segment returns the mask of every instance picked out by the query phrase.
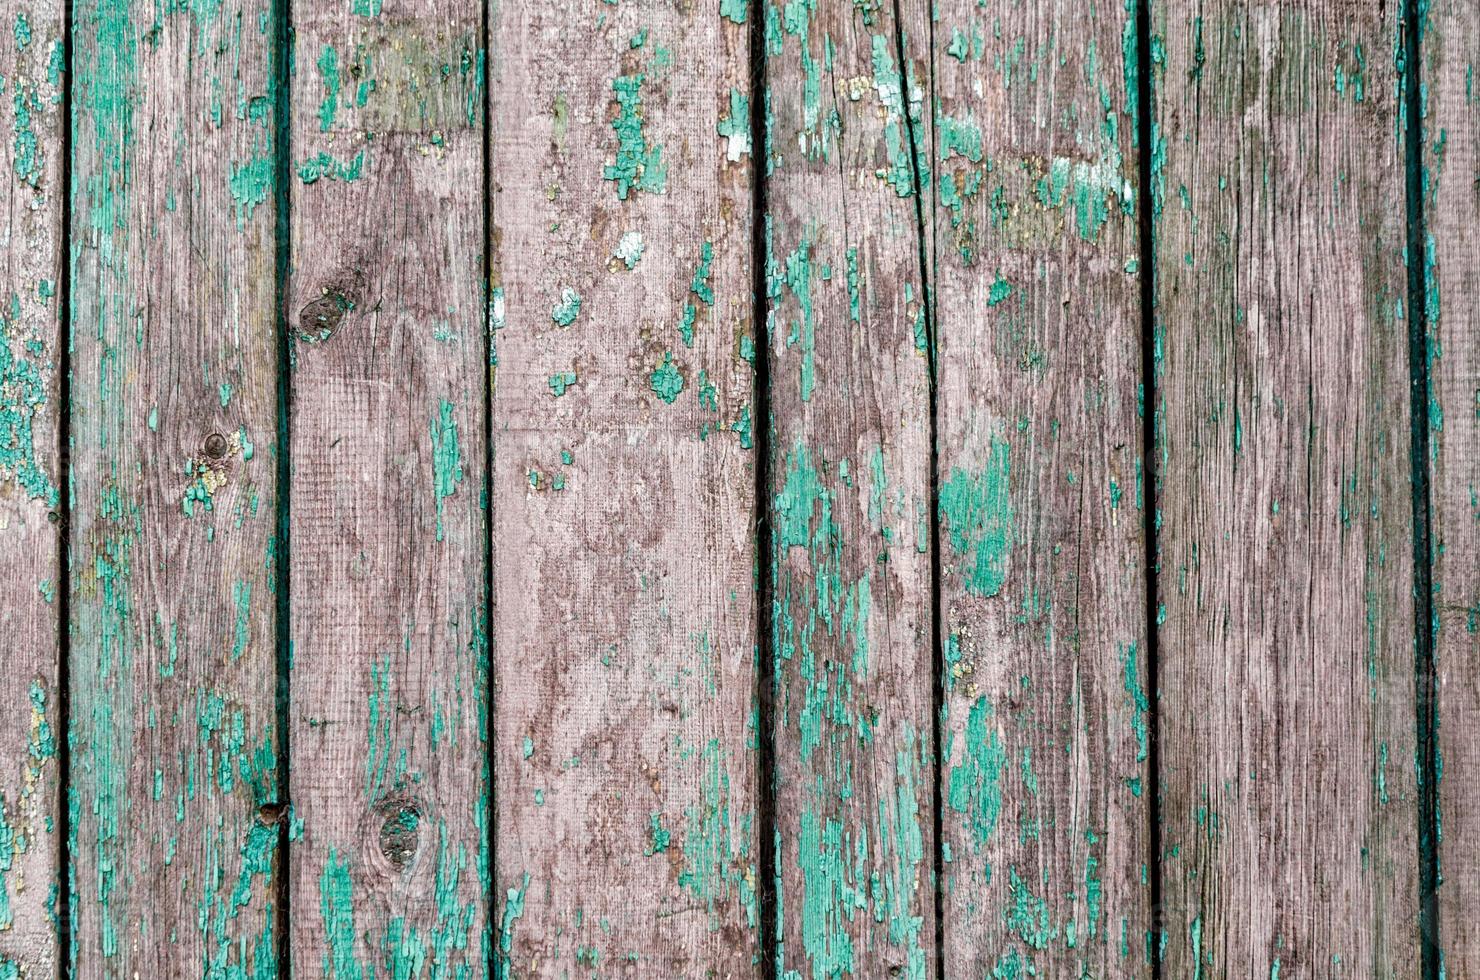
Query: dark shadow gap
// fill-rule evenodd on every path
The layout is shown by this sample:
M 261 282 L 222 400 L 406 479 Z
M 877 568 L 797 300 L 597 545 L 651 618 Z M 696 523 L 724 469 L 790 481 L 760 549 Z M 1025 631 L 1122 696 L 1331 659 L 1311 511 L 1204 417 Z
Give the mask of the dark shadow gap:
M 1158 520 L 1161 476 L 1157 467 L 1157 386 L 1155 358 L 1155 308 L 1156 264 L 1151 177 L 1153 101 L 1150 0 L 1136 0 L 1135 12 L 1136 106 L 1135 121 L 1137 168 L 1141 380 L 1140 409 L 1142 427 L 1141 446 L 1144 491 L 1142 510 L 1144 541 L 1146 652 L 1148 699 L 1147 772 L 1150 784 L 1148 796 L 1148 858 L 1151 918 L 1146 939 L 1146 951 L 1153 979 L 1162 977 L 1162 957 L 1165 943 L 1162 847 L 1162 776 L 1160 752 L 1160 652 L 1158 623 L 1159 573 Z
M 291 663 L 290 541 L 292 336 L 290 319 L 291 233 L 291 112 L 292 78 L 290 72 L 291 0 L 275 0 L 272 12 L 274 35 L 272 40 L 271 73 L 274 102 L 274 262 L 276 282 L 276 432 L 275 475 L 276 481 L 274 563 L 275 591 L 275 725 L 278 743 L 278 783 L 277 902 L 274 918 L 277 940 L 278 977 L 288 980 L 292 977 L 291 938 L 291 852 L 289 832 L 293 822 L 290 779 Z
M 1434 633 L 1432 585 L 1431 495 L 1428 464 L 1429 452 L 1428 286 L 1425 260 L 1427 235 L 1423 196 L 1424 174 L 1420 45 L 1423 14 L 1415 0 L 1405 0 L 1401 13 L 1402 55 L 1401 71 L 1406 211 L 1406 246 L 1410 412 L 1410 469 L 1413 527 L 1415 716 L 1418 763 L 1418 809 L 1420 969 L 1424 980 L 1440 980 L 1442 966 L 1437 903 L 1439 872 L 1438 843 L 1437 675 L 1433 649 Z
M 754 419 L 752 424 L 755 477 L 756 608 L 756 697 L 759 758 L 757 817 L 759 832 L 759 939 L 763 979 L 775 980 L 779 972 L 779 923 L 778 912 L 780 869 L 776 842 L 774 696 L 777 682 L 773 645 L 772 614 L 774 597 L 773 564 L 775 558 L 769 518 L 770 474 L 773 429 L 770 402 L 770 309 L 768 285 L 769 237 L 767 233 L 767 198 L 770 150 L 766 119 L 769 102 L 764 24 L 767 5 L 757 3 L 750 12 L 750 115 L 752 236 L 751 279 L 753 314 Z
M 484 686 L 484 789 L 486 813 L 484 849 L 487 863 L 484 887 L 488 890 L 484 934 L 488 950 L 496 949 L 495 924 L 500 891 L 496 885 L 497 815 L 495 788 L 497 768 L 496 748 L 496 702 L 494 650 L 494 589 L 493 480 L 494 475 L 493 412 L 496 371 L 494 320 L 492 316 L 492 278 L 493 216 L 491 175 L 492 161 L 492 96 L 488 81 L 493 44 L 490 0 L 483 0 L 481 7 L 482 40 L 478 68 L 483 100 L 480 170 L 483 230 L 482 286 L 484 305 L 482 312 L 485 325 L 483 408 L 484 472 L 482 493 L 483 517 L 483 580 L 482 619 Z M 497 971 L 493 963 L 488 968 Z
M 938 342 L 934 296 L 930 275 L 930 251 L 926 243 L 927 218 L 933 236 L 933 213 L 926 215 L 926 186 L 921 176 L 929 171 L 921 161 L 922 152 L 929 154 L 933 148 L 922 146 L 916 124 L 923 127 L 925 120 L 916 118 L 911 99 L 910 63 L 907 57 L 900 0 L 893 0 L 896 58 L 899 66 L 901 99 L 907 139 L 911 149 L 910 161 L 916 224 L 917 261 L 925 325 L 928 384 L 929 441 L 927 522 L 930 543 L 931 697 L 932 820 L 933 846 L 932 850 L 931 885 L 935 937 L 933 959 L 936 978 L 945 977 L 945 947 L 942 762 L 944 699 L 944 671 L 942 593 L 938 511 L 939 483 Z M 934 14 L 926 18 L 929 26 L 925 44 L 929 56 L 923 111 L 934 112 Z
M 57 430 L 59 504 L 57 508 L 56 568 L 63 579 L 57 589 L 57 672 L 58 730 L 57 837 L 56 964 L 58 977 L 73 975 L 75 964 L 71 963 L 75 926 L 73 904 L 72 837 L 75 832 L 70 807 L 72 719 L 70 690 L 71 678 L 71 591 L 73 579 L 70 557 L 72 516 L 71 472 L 72 338 L 72 305 L 73 121 L 74 68 L 73 63 L 74 30 L 73 3 L 62 3 L 63 84 L 60 133 L 62 214 L 60 224 L 59 284 Z

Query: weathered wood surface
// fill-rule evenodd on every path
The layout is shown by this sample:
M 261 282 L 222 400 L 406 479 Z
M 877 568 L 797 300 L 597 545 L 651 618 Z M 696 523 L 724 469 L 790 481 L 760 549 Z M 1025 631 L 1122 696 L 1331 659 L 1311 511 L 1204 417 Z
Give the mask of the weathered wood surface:
M 1140 241 L 1137 231 L 1136 42 L 1134 18 L 1122 4 L 1045 3 L 995 11 L 957 0 L 940 5 L 934 29 L 936 307 L 941 361 L 938 458 L 946 731 L 941 755 L 945 976 L 1149 976 L 1151 891 L 1146 877 L 1151 811 L 1150 737 L 1141 415 Z
M 1480 7 L 1466 0 L 1443 0 L 1429 5 L 1422 35 L 1422 74 L 1427 112 L 1423 118 L 1424 213 L 1429 237 L 1422 260 L 1426 283 L 1426 344 L 1430 405 L 1425 422 L 1428 428 L 1431 519 L 1433 639 L 1438 676 L 1439 827 L 1443 830 L 1437 840 L 1439 871 L 1437 940 L 1448 977 L 1480 976 L 1480 826 L 1480 640 Z
M 0 132 L 5 133 L 9 159 L 0 183 L 0 350 L 0 655 L 9 676 L 0 716 L 0 975 L 52 976 L 59 949 L 55 925 L 47 913 L 60 882 L 59 737 L 63 730 L 59 692 L 59 596 L 66 591 L 59 522 L 63 511 L 59 436 L 65 405 L 60 401 L 62 225 L 64 218 L 64 94 L 62 5 L 50 0 L 8 6 L 0 28 Z
M 1480 495 L 1480 15 L 1473 5 L 1224 0 L 1105 4 L 734 0 L 470 4 L 449 0 L 82 0 L 14 0 L 0 15 L 0 242 L 0 646 L 12 690 L 0 724 L 0 977 L 432 977 L 1423 976 L 1480 974 L 1474 768 L 1479 765 Z
M 495 589 L 498 969 L 512 975 L 756 976 L 760 972 L 758 766 L 755 693 L 754 470 L 751 171 L 748 10 L 743 0 L 552 5 L 509 0 L 490 11 L 492 318 L 497 365 L 493 396 Z
M 290 553 L 291 627 L 292 960 L 295 973 L 341 978 L 484 975 L 490 948 L 486 578 L 486 362 L 482 188 L 484 59 L 479 9 L 449 0 L 373 0 L 361 3 L 296 0 L 291 10 L 298 58 L 292 94 L 292 248 L 288 328 L 292 333 Z
M 245 0 L 164 8 L 141 0 L 90 0 L 73 6 L 71 297 L 70 746 L 71 949 L 74 975 L 83 977 L 272 976 L 276 961 L 277 830 L 271 823 L 280 777 L 274 719 L 274 541 L 276 422 L 273 45 L 268 2 Z
M 896 5 L 824 0 L 813 4 L 764 4 L 766 53 L 765 274 L 771 422 L 769 499 L 773 708 L 778 974 L 801 977 L 935 976 L 934 747 L 932 697 L 930 335 L 920 213 L 924 175 L 916 167 L 930 140 L 921 107 L 928 106 L 928 7 L 913 1 Z M 901 38 L 921 56 L 901 64 Z
M 1160 683 L 1164 976 L 1417 976 L 1419 972 L 1412 537 L 1410 488 L 1403 135 L 1393 54 L 1399 45 L 1398 4 L 1353 4 L 1329 0 L 1274 5 L 1221 0 L 1213 4 L 1153 3 L 1154 139 L 1149 149 L 1156 263 L 1155 377 Z

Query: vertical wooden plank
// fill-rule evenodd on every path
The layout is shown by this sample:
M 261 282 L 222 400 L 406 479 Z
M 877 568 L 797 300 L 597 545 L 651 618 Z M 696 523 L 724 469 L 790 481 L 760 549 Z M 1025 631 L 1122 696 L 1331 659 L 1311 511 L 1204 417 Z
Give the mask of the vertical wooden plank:
M 771 413 L 770 492 L 773 668 L 779 971 L 788 976 L 935 975 L 934 767 L 930 480 L 929 322 L 920 225 L 922 180 L 915 163 L 928 141 L 922 108 L 928 98 L 928 65 L 900 60 L 901 49 L 923 53 L 928 45 L 927 6 L 824 1 L 802 4 L 765 3 L 767 133 L 765 242 Z
M 485 372 L 482 175 L 484 94 L 481 9 L 451 0 L 296 0 L 292 6 L 297 64 L 292 93 L 290 329 L 294 331 L 291 407 L 291 788 L 294 804 L 292 958 L 295 971 L 331 977 L 484 975 L 488 958 L 486 535 Z
M 274 976 L 278 769 L 274 708 L 274 539 L 276 422 L 273 20 L 266 0 L 163 6 L 140 0 L 87 0 L 74 7 L 71 326 L 73 511 L 70 546 L 71 862 L 74 975 L 81 977 Z
M 1051 2 L 998 11 L 954 0 L 939 7 L 935 26 L 937 307 L 941 364 L 939 465 L 946 727 L 941 793 L 943 797 L 945 973 L 950 976 L 1144 976 L 1150 973 L 1149 805 L 1151 792 L 1142 449 L 1139 238 L 1137 226 L 1136 39 L 1132 5 Z
M 1418 968 L 1414 662 L 1403 144 L 1395 67 L 1399 4 L 1184 2 L 1158 0 L 1153 4 L 1154 120 L 1152 199 L 1155 232 L 1160 640 L 1166 976 L 1417 976 Z
M 1427 6 L 1427 21 L 1421 34 L 1425 105 L 1423 155 L 1426 194 L 1424 208 L 1429 235 L 1423 260 L 1427 283 L 1428 366 L 1431 402 L 1428 417 L 1434 650 L 1438 672 L 1439 760 L 1439 862 L 1440 870 L 1438 934 L 1448 977 L 1480 975 L 1480 926 L 1473 911 L 1480 906 L 1480 738 L 1480 537 L 1480 7 L 1464 0 L 1442 0 Z
M 494 397 L 496 739 L 500 975 L 756 976 L 759 970 L 756 795 L 753 382 L 748 37 L 745 0 L 638 0 L 609 5 L 511 0 L 497 4 L 491 29 L 493 318 L 498 366 Z
M 64 42 L 61 4 L 48 0 L 11 4 L 0 28 L 0 132 L 4 132 L 9 165 L 0 185 L 0 370 L 0 654 L 11 678 L 0 720 L 0 975 L 51 976 L 57 967 L 57 928 L 48 910 L 59 885 L 58 737 L 59 596 L 63 591 L 58 513 L 61 506 L 59 456 L 60 286 L 63 207 Z

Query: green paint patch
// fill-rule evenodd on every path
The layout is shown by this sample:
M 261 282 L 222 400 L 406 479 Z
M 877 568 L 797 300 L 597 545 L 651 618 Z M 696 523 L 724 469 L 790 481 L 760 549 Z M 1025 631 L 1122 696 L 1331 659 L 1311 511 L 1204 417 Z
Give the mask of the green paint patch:
M 352 160 L 342 161 L 325 152 L 321 152 L 303 161 L 297 168 L 297 173 L 304 185 L 310 185 L 322 180 L 351 182 L 359 179 L 363 173 L 365 162 L 365 153 L 361 150 Z
M 684 388 L 684 380 L 673 360 L 671 352 L 665 352 L 663 361 L 651 374 L 649 380 L 651 389 L 666 403 L 672 404 Z
M 273 189 L 273 165 L 270 156 L 262 155 L 254 157 L 244 164 L 231 166 L 228 184 L 231 195 L 236 204 L 236 217 L 238 229 L 242 229 L 258 207 L 268 199 Z
M 317 62 L 323 81 L 323 89 L 324 95 L 319 108 L 320 131 L 327 132 L 333 127 L 339 106 L 340 79 L 338 65 L 338 56 L 334 47 L 325 45 Z
M 629 271 L 634 269 L 640 260 L 646 248 L 641 232 L 635 231 L 628 231 L 622 235 L 614 252 L 614 257 L 622 262 Z
M 999 738 L 992 708 L 986 697 L 979 697 L 972 706 L 965 729 L 964 758 L 951 770 L 946 801 L 950 808 L 963 817 L 963 827 L 970 834 L 974 850 L 979 853 L 990 839 L 1000 820 L 1003 799 L 1001 781 L 1003 768 L 1006 762 L 1006 751 Z
M 617 77 L 611 84 L 619 110 L 611 125 L 617 136 L 618 146 L 614 162 L 603 169 L 604 178 L 616 183 L 618 198 L 625 201 L 633 190 L 661 194 L 666 190 L 666 166 L 661 160 L 662 146 L 649 146 L 645 135 L 640 90 L 646 76 L 642 73 Z
M 989 307 L 994 307 L 1002 303 L 1012 295 L 1013 289 L 1010 283 L 999 274 L 989 289 L 986 302 Z
M 560 299 L 552 309 L 551 314 L 553 322 L 562 327 L 569 327 L 579 315 L 582 305 L 582 298 L 574 288 L 567 286 L 562 289 Z
M 719 739 L 710 739 L 702 752 L 698 801 L 685 808 L 685 823 L 682 847 L 684 860 L 677 883 L 707 908 L 711 931 L 718 931 L 723 924 L 722 908 L 731 896 L 738 897 L 752 929 L 756 928 L 758 910 L 754 888 L 755 871 L 747 845 L 748 833 L 741 836 L 738 847 L 732 837 L 732 829 L 735 825 L 730 809 L 730 782 L 725 750 Z
M 1132 713 L 1132 726 L 1137 745 L 1136 761 L 1141 762 L 1148 758 L 1148 741 L 1149 737 L 1146 716 L 1149 706 L 1148 696 L 1141 682 L 1136 643 L 1132 642 L 1121 648 L 1124 688 L 1131 701 Z
M 550 376 L 547 382 L 553 395 L 558 398 L 563 396 L 569 388 L 575 385 L 578 377 L 574 371 L 559 372 Z
M 12 294 L 8 315 L 0 306 L 0 479 L 8 479 L 30 499 L 41 501 L 47 508 L 55 508 L 59 502 L 58 489 L 41 465 L 36 453 L 34 421 L 47 402 L 46 382 L 41 370 L 33 360 L 17 355 L 12 348 L 20 327 L 20 300 Z M 23 345 L 29 353 L 33 348 L 29 343 Z
M 452 495 L 463 478 L 460 454 L 457 425 L 453 417 L 454 405 L 443 398 L 440 402 L 438 415 L 432 419 L 430 427 L 433 452 L 434 496 L 436 512 L 436 541 L 444 540 L 444 500 Z
M 992 436 L 985 468 L 975 475 L 957 467 L 940 489 L 939 514 L 953 552 L 960 560 L 958 571 L 968 592 L 982 596 L 996 596 L 1004 583 L 1007 557 L 1012 541 L 1012 510 L 1010 498 L 1010 454 L 1007 442 Z
M 899 197 L 908 197 L 915 193 L 915 163 L 914 148 L 908 144 L 905 113 L 910 110 L 906 103 L 904 82 L 891 54 L 892 38 L 875 34 L 872 39 L 872 58 L 875 86 L 880 104 L 885 108 L 884 138 L 887 166 L 878 173 L 894 190 Z
M 749 99 L 739 88 L 731 88 L 729 100 L 729 114 L 718 121 L 717 126 L 718 134 L 727 140 L 727 160 L 733 163 L 751 152 L 750 113 Z
M 686 347 L 692 348 L 694 340 L 694 331 L 698 310 L 693 298 L 710 307 L 714 302 L 714 295 L 709 283 L 712 271 L 713 255 L 713 244 L 707 241 L 703 243 L 700 260 L 690 284 L 690 298 L 685 301 L 679 328 L 681 338 Z

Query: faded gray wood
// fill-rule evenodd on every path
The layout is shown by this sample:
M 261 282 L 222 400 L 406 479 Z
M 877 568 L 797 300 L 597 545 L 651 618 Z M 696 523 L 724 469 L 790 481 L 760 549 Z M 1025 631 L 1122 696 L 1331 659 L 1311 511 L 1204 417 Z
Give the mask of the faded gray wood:
M 0 712 L 0 975 L 49 976 L 56 972 L 58 933 L 46 910 L 59 883 L 60 842 L 58 750 L 60 735 L 58 596 L 64 592 L 58 517 L 62 507 L 58 437 L 63 407 L 59 400 L 61 239 L 63 215 L 63 96 L 61 4 L 50 0 L 10 5 L 0 29 L 0 132 L 7 133 L 10 169 L 0 181 L 0 439 L 0 660 L 7 666 L 8 684 Z
M 292 93 L 292 246 L 289 327 L 292 332 L 291 633 L 292 959 L 295 972 L 339 978 L 484 975 L 488 960 L 489 837 L 486 600 L 484 248 L 482 189 L 484 70 L 481 14 L 477 7 L 445 0 L 377 0 L 361 3 L 297 0 L 292 8 L 297 64 Z
M 1467 0 L 1442 0 L 1429 6 L 1421 39 L 1427 114 L 1424 119 L 1425 212 L 1431 250 L 1423 257 L 1428 293 L 1429 443 L 1434 649 L 1438 672 L 1439 823 L 1442 833 L 1436 842 L 1440 868 L 1438 939 L 1448 977 L 1480 975 L 1480 842 L 1480 648 L 1480 76 L 1480 8 Z
M 498 969 L 502 975 L 756 976 L 760 971 L 755 673 L 753 357 L 747 7 L 744 2 L 644 0 L 606 5 L 510 1 L 491 9 L 492 319 L 498 366 L 493 398 L 495 587 Z
M 929 325 L 919 220 L 923 175 L 916 174 L 916 154 L 928 150 L 928 7 L 905 3 L 899 24 L 890 5 L 826 0 L 806 5 L 766 4 L 767 159 L 765 243 L 772 428 L 769 491 L 774 691 L 775 811 L 778 878 L 778 972 L 797 977 L 902 976 L 921 978 L 935 974 L 932 657 L 930 469 Z M 900 65 L 900 30 L 913 57 Z
M 81 977 L 261 976 L 274 965 L 279 770 L 274 715 L 275 334 L 272 61 L 271 5 L 263 0 L 162 7 L 142 0 L 88 0 L 73 7 L 71 339 L 70 756 L 73 975 Z
M 939 6 L 934 27 L 936 308 L 940 327 L 939 486 L 946 729 L 942 769 L 946 976 L 1147 976 L 1151 970 L 1149 878 L 1151 792 L 1142 443 L 1134 19 L 1122 4 L 1041 3 L 997 11 L 958 0 Z
M 1156 265 L 1156 385 L 1159 546 L 1159 625 L 1165 976 L 1418 976 L 1414 654 L 1402 127 L 1393 59 L 1400 6 L 1319 0 L 1282 4 L 1158 2 L 1153 4 L 1155 142 L 1151 149 Z

